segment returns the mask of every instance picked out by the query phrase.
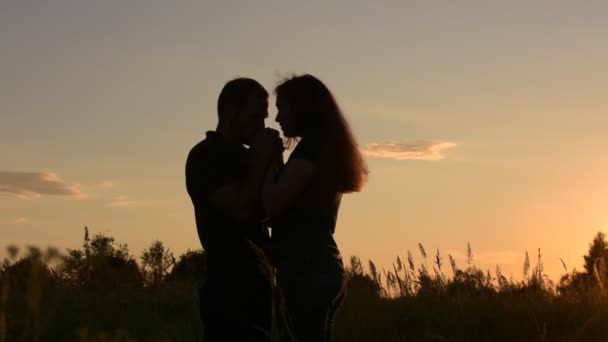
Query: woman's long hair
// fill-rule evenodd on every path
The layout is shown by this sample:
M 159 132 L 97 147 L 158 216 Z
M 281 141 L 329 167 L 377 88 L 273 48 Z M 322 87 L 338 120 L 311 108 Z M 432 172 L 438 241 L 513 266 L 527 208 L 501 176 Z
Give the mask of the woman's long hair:
M 369 172 L 367 165 L 358 147 L 349 125 L 330 90 L 317 78 L 308 74 L 288 78 L 281 82 L 275 89 L 276 96 L 286 100 L 293 116 L 298 132 L 303 141 L 313 141 L 321 145 L 322 151 L 319 168 L 322 170 L 323 178 L 327 186 L 335 187 L 336 191 L 345 193 L 359 191 L 366 180 Z

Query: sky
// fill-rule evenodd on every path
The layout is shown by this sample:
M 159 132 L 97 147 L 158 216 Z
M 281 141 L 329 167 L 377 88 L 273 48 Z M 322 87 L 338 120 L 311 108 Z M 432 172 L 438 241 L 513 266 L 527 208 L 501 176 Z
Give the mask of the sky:
M 317 76 L 331 89 L 346 114 L 372 172 L 362 192 L 344 196 L 335 237 L 345 258 L 356 255 L 389 270 L 396 257 L 405 257 L 409 249 L 420 262 L 419 243 L 432 255 L 438 249 L 446 261 L 450 253 L 463 268 L 468 242 L 472 245 L 475 265 L 485 270 L 500 266 L 505 274 L 520 279 L 526 250 L 534 263 L 540 247 L 547 275 L 555 280 L 567 270 L 579 269 L 594 233 L 608 230 L 608 98 L 605 93 L 608 88 L 608 3 L 601 1 L 278 1 L 51 1 L 11 0 L 0 2 L 0 258 L 10 244 L 80 248 L 84 229 L 109 235 L 128 246 L 136 257 L 154 240 L 162 240 L 176 255 L 199 247 L 192 206 L 184 186 L 184 165 L 188 150 L 216 125 L 216 100 L 223 83 L 237 76 L 255 77 L 270 91 L 284 76 L 307 73 Z M 268 126 L 276 128 L 274 102 L 272 98 Z

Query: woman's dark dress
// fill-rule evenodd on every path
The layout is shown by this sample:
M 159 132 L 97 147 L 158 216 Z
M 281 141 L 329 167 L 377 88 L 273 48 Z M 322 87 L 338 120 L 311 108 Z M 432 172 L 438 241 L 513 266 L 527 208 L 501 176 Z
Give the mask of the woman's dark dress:
M 318 170 L 304 190 L 287 210 L 272 220 L 272 238 L 273 258 L 277 271 L 277 277 L 282 296 L 290 321 L 291 330 L 298 342 L 319 341 L 330 341 L 333 316 L 343 297 L 344 279 L 344 271 L 341 256 L 333 236 L 342 194 L 332 189 L 332 185 L 324 180 L 324 171 L 318 167 L 323 152 L 321 144 L 310 141 L 302 140 L 293 151 L 288 162 L 297 159 L 304 159 L 316 165 Z

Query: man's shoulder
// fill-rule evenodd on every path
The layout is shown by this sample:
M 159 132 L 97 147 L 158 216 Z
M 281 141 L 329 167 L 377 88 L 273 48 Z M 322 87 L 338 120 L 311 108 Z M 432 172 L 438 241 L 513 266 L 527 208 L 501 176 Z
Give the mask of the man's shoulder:
M 206 137 L 192 147 L 188 154 L 185 167 L 186 185 L 189 193 L 193 196 L 200 194 L 200 188 L 201 184 L 206 183 L 213 182 L 216 177 L 210 177 L 221 163 L 221 143 L 214 134 L 207 132 Z
M 200 158 L 212 154 L 221 147 L 221 143 L 214 133 L 211 131 L 207 133 L 205 138 L 193 146 L 189 152 L 188 157 L 189 160 L 193 158 Z

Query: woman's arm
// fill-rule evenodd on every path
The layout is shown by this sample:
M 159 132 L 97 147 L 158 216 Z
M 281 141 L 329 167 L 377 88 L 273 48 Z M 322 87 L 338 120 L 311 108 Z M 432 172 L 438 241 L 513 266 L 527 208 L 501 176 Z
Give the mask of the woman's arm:
M 307 159 L 296 158 L 288 161 L 281 173 L 279 178 L 275 180 L 276 169 L 267 173 L 262 191 L 262 197 L 264 212 L 270 217 L 278 215 L 290 206 L 298 196 L 306 187 L 317 171 L 317 167 Z

